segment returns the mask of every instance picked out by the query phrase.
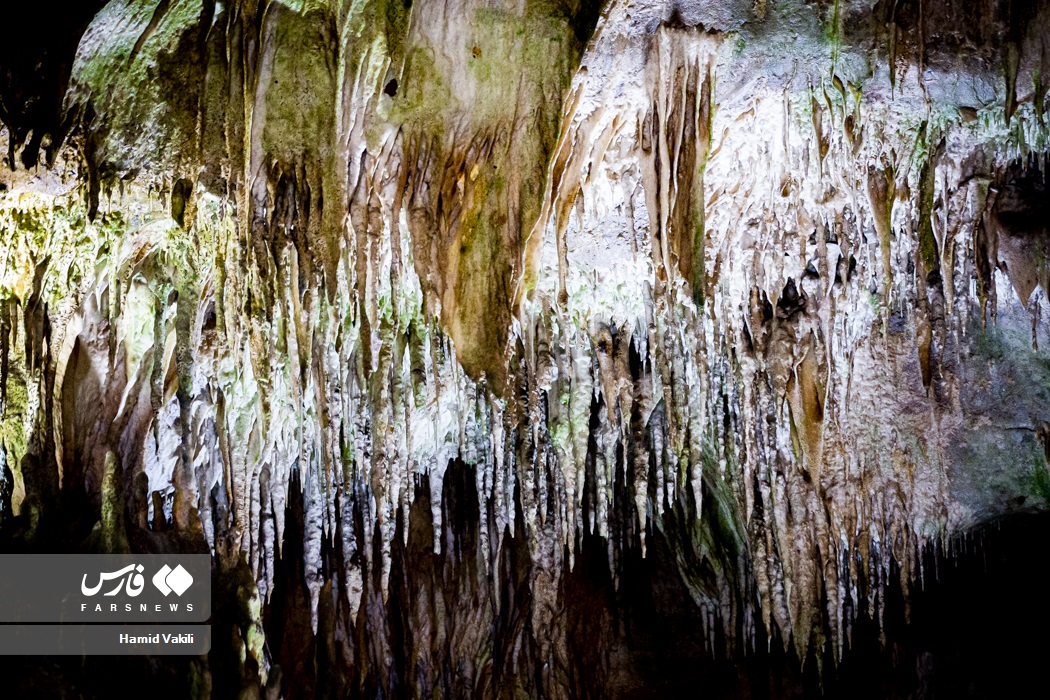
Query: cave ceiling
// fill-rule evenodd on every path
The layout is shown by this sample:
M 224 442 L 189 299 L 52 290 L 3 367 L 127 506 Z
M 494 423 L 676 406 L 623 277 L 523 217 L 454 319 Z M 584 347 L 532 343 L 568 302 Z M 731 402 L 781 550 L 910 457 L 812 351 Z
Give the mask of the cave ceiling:
M 7 546 L 29 549 L 70 541 L 87 551 L 209 551 L 240 587 L 239 655 L 263 688 L 283 651 L 268 642 L 269 610 L 291 547 L 308 636 L 356 671 L 339 687 L 376 688 L 391 682 L 393 598 L 415 601 L 395 614 L 423 643 L 410 646 L 399 682 L 461 695 L 520 665 L 517 689 L 529 696 L 573 696 L 565 582 L 589 546 L 602 552 L 615 588 L 625 566 L 659 542 L 713 642 L 844 653 L 858 615 L 879 619 L 888 590 L 922 578 L 923 554 L 986 522 L 1050 507 L 1050 376 L 1047 71 L 1050 66 L 1050 6 L 1045 3 L 896 0 L 657 2 L 650 0 L 110 0 L 63 14 L 46 40 L 6 45 L 0 66 L 0 337 L 0 534 Z M 11 27 L 47 21 L 46 3 L 15 10 Z M 517 622 L 497 624 L 509 605 L 522 611 Z

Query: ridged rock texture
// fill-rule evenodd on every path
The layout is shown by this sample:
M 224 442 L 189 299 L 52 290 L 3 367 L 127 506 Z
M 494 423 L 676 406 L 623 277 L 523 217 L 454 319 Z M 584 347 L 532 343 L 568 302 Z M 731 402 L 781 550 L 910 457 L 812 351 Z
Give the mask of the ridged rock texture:
M 615 697 L 650 693 L 631 601 L 674 599 L 699 659 L 785 654 L 826 680 L 864 635 L 883 638 L 886 601 L 909 601 L 977 525 L 1050 507 L 1050 376 L 1047 77 L 1050 66 L 1050 4 L 983 0 L 682 0 L 110 0 L 65 16 L 41 62 L 13 54 L 3 59 L 4 170 L 0 174 L 0 542 L 6 551 L 209 551 L 215 556 L 214 652 L 181 668 L 172 691 L 202 697 Z

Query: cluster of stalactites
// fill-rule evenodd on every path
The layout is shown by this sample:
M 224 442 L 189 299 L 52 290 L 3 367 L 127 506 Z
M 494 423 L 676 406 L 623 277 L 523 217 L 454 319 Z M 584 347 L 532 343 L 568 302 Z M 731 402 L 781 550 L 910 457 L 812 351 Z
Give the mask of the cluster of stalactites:
M 953 512 L 947 481 L 949 424 L 964 420 L 958 365 L 974 318 L 1045 298 L 1046 272 L 1008 265 L 1013 286 L 1002 285 L 998 251 L 1012 255 L 992 213 L 988 184 L 1013 161 L 1046 143 L 1045 128 L 1024 105 L 1008 124 L 967 131 L 958 123 L 907 125 L 900 113 L 915 106 L 905 93 L 890 107 L 867 101 L 833 76 L 801 95 L 764 89 L 718 102 L 720 69 L 729 58 L 721 37 L 693 28 L 662 26 L 650 43 L 635 41 L 613 7 L 568 92 L 537 221 L 526 241 L 504 387 L 473 381 L 440 323 L 452 317 L 458 282 L 440 286 L 428 224 L 454 240 L 456 226 L 421 215 L 420 194 L 431 182 L 468 201 L 484 156 L 517 128 L 472 136 L 469 147 L 427 156 L 425 139 L 392 129 L 364 138 L 366 110 L 346 109 L 347 216 L 335 228 L 325 261 L 291 230 L 248 244 L 249 223 L 201 206 L 186 230 L 153 211 L 138 214 L 140 226 L 110 231 L 113 247 L 88 250 L 72 236 L 41 241 L 32 259 L 74 260 L 83 274 L 72 281 L 53 272 L 11 284 L 25 317 L 43 295 L 51 300 L 55 396 L 32 361 L 7 375 L 31 378 L 24 410 L 3 419 L 31 424 L 24 435 L 54 429 L 60 470 L 77 451 L 88 491 L 98 495 L 113 452 L 129 485 L 146 481 L 147 498 L 128 507 L 146 528 L 196 528 L 217 554 L 244 553 L 264 600 L 273 592 L 292 483 L 301 485 L 304 511 L 303 563 L 316 627 L 325 540 L 341 548 L 348 608 L 356 616 L 374 570 L 386 587 L 397 530 L 422 482 L 430 489 L 435 551 L 442 549 L 442 477 L 453 460 L 475 465 L 481 515 L 478 552 L 479 576 L 490 570 L 506 533 L 529 542 L 536 631 L 557 623 L 557 580 L 572 563 L 585 527 L 607 539 L 610 561 L 672 523 L 676 508 L 691 520 L 674 544 L 684 584 L 727 634 L 777 630 L 803 650 L 828 632 L 839 655 L 860 610 L 878 617 L 895 566 L 905 587 L 915 577 L 919 551 L 966 522 L 966 512 Z M 11 357 L 37 358 L 29 321 L 10 325 Z M 968 164 L 990 132 L 1008 141 L 976 174 Z M 716 586 L 692 578 L 692 563 L 706 560 L 721 576 Z M 630 494 L 632 526 L 617 525 L 620 493 Z M 105 420 L 95 425 L 71 418 L 104 405 Z M 38 407 L 50 400 L 62 409 L 49 427 Z M 265 181 L 256 190 L 264 209 L 279 187 Z M 24 223 L 12 218 L 5 241 L 24 235 Z M 81 391 L 86 375 L 97 379 L 98 392 Z M 110 204 L 115 212 L 130 207 L 131 194 Z M 98 224 L 78 224 L 100 243 Z
M 961 110 L 948 120 L 907 93 L 891 106 L 870 101 L 834 75 L 803 95 L 765 90 L 716 106 L 720 38 L 697 29 L 661 27 L 644 52 L 607 28 L 591 47 L 587 69 L 572 85 L 531 254 L 535 288 L 522 304 L 521 325 L 552 442 L 567 500 L 582 509 L 581 484 L 590 450 L 598 493 L 589 522 L 605 537 L 615 474 L 632 479 L 639 523 L 650 528 L 677 498 L 693 499 L 695 510 L 724 507 L 747 553 L 741 574 L 745 608 L 758 599 L 765 630 L 793 639 L 801 652 L 828 633 L 837 656 L 845 649 L 855 616 L 865 612 L 881 622 L 886 586 L 908 588 L 917 577 L 922 551 L 973 520 L 947 491 L 955 427 L 973 415 L 962 399 L 968 343 L 988 309 L 1032 309 L 1034 338 L 1046 268 L 1000 264 L 994 245 L 1020 245 L 1003 233 L 1002 208 L 988 198 L 989 184 L 1047 146 L 1047 130 L 1037 108 L 1015 113 L 1010 124 L 989 113 L 978 128 L 965 127 Z M 731 635 L 737 627 L 733 604 L 714 605 Z M 610 65 L 644 80 L 605 81 Z M 601 405 L 596 428 L 586 424 L 591 401 Z M 721 493 L 726 503 L 701 504 L 701 493 Z M 697 603 L 711 604 L 712 591 L 696 586 Z

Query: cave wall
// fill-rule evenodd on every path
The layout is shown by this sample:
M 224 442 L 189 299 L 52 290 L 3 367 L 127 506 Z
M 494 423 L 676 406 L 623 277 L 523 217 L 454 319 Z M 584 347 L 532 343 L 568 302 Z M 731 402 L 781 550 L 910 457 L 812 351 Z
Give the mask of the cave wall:
M 800 659 L 825 654 L 832 665 L 848 652 L 858 618 L 880 624 L 887 599 L 924 577 L 924 553 L 946 551 L 953 537 L 985 522 L 1050 506 L 1050 361 L 1047 356 L 1046 65 L 1049 10 L 1044 3 L 799 2 L 320 1 L 112 0 L 78 30 L 68 77 L 55 67 L 62 108 L 0 112 L 9 159 L 0 177 L 2 379 L 0 537 L 9 550 L 212 551 L 230 635 L 198 669 L 200 695 L 244 687 L 283 693 L 583 696 L 622 681 L 620 580 L 653 550 L 691 604 L 700 645 L 710 653 L 780 645 Z M 28 75 L 11 62 L 2 104 L 18 100 Z

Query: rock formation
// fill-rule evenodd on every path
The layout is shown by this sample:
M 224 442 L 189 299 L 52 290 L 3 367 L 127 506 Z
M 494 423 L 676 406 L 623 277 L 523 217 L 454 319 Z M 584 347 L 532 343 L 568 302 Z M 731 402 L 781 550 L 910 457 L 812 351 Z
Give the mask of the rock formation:
M 830 676 L 856 643 L 855 625 L 878 637 L 888 599 L 909 597 L 975 526 L 1050 507 L 1050 328 L 1043 316 L 1050 282 L 1047 180 L 1050 5 L 1006 0 L 737 0 L 666 2 L 643 0 L 113 0 L 79 5 L 40 56 L 6 55 L 0 101 L 7 166 L 0 174 L 0 541 L 7 551 L 211 551 L 215 564 L 215 647 L 209 659 L 189 661 L 188 692 L 209 697 L 601 697 L 643 692 L 631 655 L 629 601 L 674 587 L 704 654 L 730 656 L 782 651 Z

